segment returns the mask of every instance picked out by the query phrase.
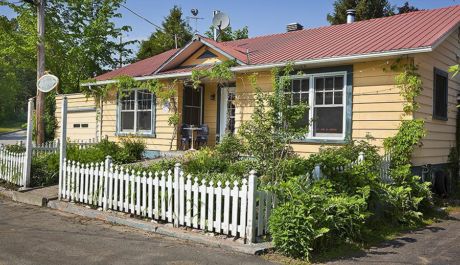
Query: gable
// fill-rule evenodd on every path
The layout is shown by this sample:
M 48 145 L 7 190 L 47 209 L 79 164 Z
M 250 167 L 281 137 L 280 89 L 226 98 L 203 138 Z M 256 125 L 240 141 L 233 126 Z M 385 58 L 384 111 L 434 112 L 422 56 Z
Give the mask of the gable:
M 180 66 L 181 67 L 189 66 L 200 65 L 212 64 L 226 61 L 228 58 L 224 56 L 217 51 L 211 48 L 206 46 L 203 46 L 195 52 L 183 62 Z

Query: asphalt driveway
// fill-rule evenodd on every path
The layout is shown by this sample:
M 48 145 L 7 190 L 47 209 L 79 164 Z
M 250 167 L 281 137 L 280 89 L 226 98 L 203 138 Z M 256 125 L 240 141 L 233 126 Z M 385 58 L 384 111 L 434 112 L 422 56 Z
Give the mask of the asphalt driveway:
M 23 130 L 19 131 L 10 133 L 2 134 L 0 136 L 0 144 L 15 144 L 19 141 L 26 141 L 26 130 Z
M 455 265 L 460 264 L 460 212 L 451 213 L 450 219 L 432 225 L 422 229 L 404 235 L 393 240 L 382 243 L 379 247 L 374 247 L 351 258 L 327 263 L 328 265 L 369 264 L 416 264 Z
M 15 203 L 0 197 L 0 264 L 131 264 L 232 264 L 272 264 L 259 257 L 230 252 L 217 248 L 211 248 L 198 244 L 161 236 L 122 226 L 116 226 L 96 220 L 89 219 L 70 214 L 66 214 L 55 210 Z

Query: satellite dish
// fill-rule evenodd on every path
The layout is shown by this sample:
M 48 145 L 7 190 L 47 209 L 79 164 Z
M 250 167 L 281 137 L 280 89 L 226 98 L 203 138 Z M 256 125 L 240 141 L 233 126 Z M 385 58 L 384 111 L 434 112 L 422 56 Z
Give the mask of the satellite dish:
M 37 88 L 42 92 L 46 93 L 51 91 L 58 85 L 59 81 L 58 77 L 55 76 L 50 74 L 46 74 L 44 75 L 38 79 L 37 84 Z
M 198 9 L 191 9 L 191 12 L 193 16 L 197 16 L 199 12 L 198 13 Z
M 222 12 L 218 12 L 220 13 L 215 14 L 213 18 L 213 26 L 218 29 L 221 30 L 225 29 L 226 28 L 230 25 L 230 21 L 229 16 Z

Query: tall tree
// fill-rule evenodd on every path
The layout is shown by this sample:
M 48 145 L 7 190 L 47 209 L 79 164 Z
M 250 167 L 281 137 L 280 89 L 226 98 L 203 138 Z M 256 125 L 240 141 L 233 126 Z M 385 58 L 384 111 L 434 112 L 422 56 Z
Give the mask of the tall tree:
M 414 6 L 410 5 L 409 2 L 406 1 L 402 6 L 398 7 L 397 6 L 398 14 L 400 14 L 407 13 L 417 11 L 419 11 L 419 9 Z
M 356 9 L 356 16 L 355 20 L 358 21 L 389 16 L 394 15 L 394 7 L 392 7 L 388 0 L 336 0 L 333 5 L 334 5 L 334 12 L 327 15 L 327 20 L 333 25 L 346 23 L 347 19 L 347 15 L 346 11 L 349 9 Z
M 102 73 L 107 69 L 115 67 L 118 63 L 117 56 L 121 50 L 126 56 L 133 52 L 126 47 L 131 42 L 119 43 L 118 37 L 125 32 L 130 30 L 129 26 L 117 27 L 113 20 L 122 16 L 117 10 L 125 0 L 95 0 L 91 1 L 83 0 L 46 0 L 46 45 L 45 49 L 46 57 L 46 70 L 58 76 L 60 80 L 60 92 L 69 93 L 79 91 L 79 83 L 83 80 Z M 15 69 L 1 67 L 11 76 L 16 71 L 27 73 L 31 72 L 31 80 L 35 79 L 37 31 L 35 6 L 18 2 L 10 2 L 0 1 L 0 5 L 9 6 L 17 15 L 14 21 L 14 27 L 2 27 L 0 39 L 0 63 L 14 61 Z M 35 91 L 35 82 L 27 83 L 27 77 L 20 79 L 9 78 L 9 85 L 23 91 Z M 48 116 L 44 118 L 50 122 L 47 123 L 52 125 L 54 112 L 53 93 L 48 93 L 47 110 Z M 21 105 L 26 106 L 26 100 L 21 100 Z M 47 135 L 52 137 L 52 127 Z M 6 24 L 4 17 L 2 25 Z
M 219 34 L 218 39 L 220 41 L 229 41 L 248 38 L 248 28 L 249 27 L 245 26 L 243 28 L 235 30 L 234 32 L 231 27 L 230 26 L 226 28 Z M 212 38 L 214 37 L 213 34 L 214 27 L 212 26 L 211 26 L 208 31 L 205 32 L 205 36 Z
M 161 53 L 168 50 L 172 49 L 176 47 L 175 41 L 177 37 L 177 47 L 180 48 L 184 46 L 193 38 L 192 30 L 187 21 L 183 17 L 183 13 L 180 7 L 175 5 L 170 11 L 169 15 L 165 17 L 162 23 L 162 29 L 158 29 L 153 33 L 151 35 L 148 40 L 142 41 L 139 50 L 137 54 L 137 59 L 144 59 Z

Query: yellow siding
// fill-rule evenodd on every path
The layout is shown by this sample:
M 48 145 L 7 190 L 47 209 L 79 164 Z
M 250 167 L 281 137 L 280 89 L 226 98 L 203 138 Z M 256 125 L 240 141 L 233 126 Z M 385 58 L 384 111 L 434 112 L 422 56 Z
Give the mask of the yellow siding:
M 228 60 L 227 58 L 216 51 L 215 50 L 205 46 L 202 47 L 180 65 L 183 66 L 189 66 L 207 64 L 212 64 Z M 199 59 L 198 57 L 203 54 L 206 50 L 208 50 L 218 56 L 219 57 L 211 58 Z
M 170 144 L 174 130 L 173 126 L 168 124 L 168 119 L 173 115 L 172 110 L 165 113 L 161 101 L 157 98 L 156 111 L 156 137 L 145 137 L 139 136 L 145 141 L 148 150 L 170 151 Z M 118 142 L 121 138 L 116 135 L 117 111 L 116 92 L 114 89 L 109 95 L 107 100 L 103 106 L 103 120 L 102 118 L 103 126 L 102 133 L 103 137 L 107 136 L 109 140 Z M 172 145 L 172 150 L 176 150 L 177 144 L 177 136 Z M 177 89 L 178 85 L 177 86 L 171 89 Z
M 353 87 L 352 128 L 352 138 L 356 140 L 364 140 L 369 135 L 375 138 L 372 143 L 382 147 L 383 139 L 395 134 L 400 123 L 403 105 L 403 101 L 396 86 L 394 81 L 395 73 L 390 71 L 385 71 L 384 68 L 388 69 L 391 61 L 375 61 L 358 63 L 353 65 Z M 254 92 L 250 85 L 249 74 L 239 74 L 236 79 L 237 85 L 237 98 L 236 123 L 237 129 L 244 121 L 249 120 L 254 106 Z M 302 143 L 297 143 L 292 145 L 294 150 L 302 155 L 307 155 L 318 152 L 322 144 Z M 272 91 L 272 77 L 270 72 L 261 72 L 257 74 L 257 84 L 263 91 L 267 92 Z
M 414 165 L 434 164 L 445 163 L 447 162 L 450 147 L 455 145 L 457 103 L 456 99 L 457 95 L 460 91 L 460 76 L 448 79 L 448 121 L 436 120 L 432 118 L 433 109 L 433 87 L 434 67 L 446 72 L 449 66 L 460 63 L 456 58 L 460 49 L 460 45 L 458 41 L 458 30 L 453 33 L 431 53 L 420 54 L 415 56 L 415 63 L 419 66 L 419 70 L 423 83 L 423 90 L 421 95 L 417 99 L 420 105 L 420 109 L 415 113 L 414 118 L 420 118 L 425 120 L 427 135 L 423 140 L 423 146 L 416 149 L 413 155 L 413 161 Z
M 61 130 L 61 115 L 62 97 L 66 96 L 68 100 L 67 132 L 67 138 L 74 140 L 86 140 L 93 139 L 97 138 L 97 118 L 96 111 L 82 112 L 76 112 L 78 113 L 71 112 L 72 109 L 79 108 L 95 108 L 96 105 L 93 97 L 87 98 L 84 94 L 78 93 L 76 94 L 60 95 L 56 96 L 56 110 L 55 115 L 57 123 L 57 127 L 55 133 L 55 137 L 59 138 Z M 88 128 L 74 128 L 73 125 L 77 123 L 82 124 L 80 123 L 88 124 Z

